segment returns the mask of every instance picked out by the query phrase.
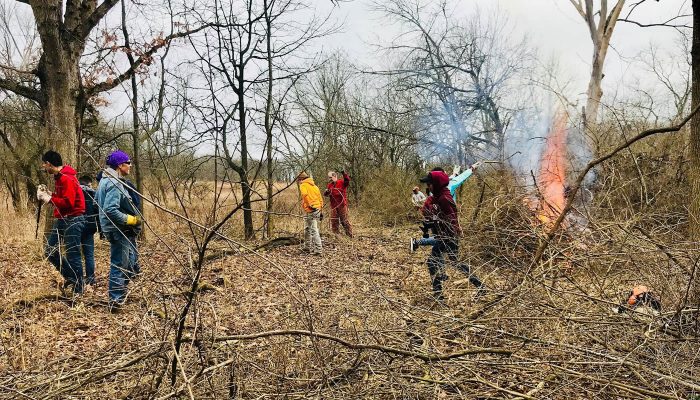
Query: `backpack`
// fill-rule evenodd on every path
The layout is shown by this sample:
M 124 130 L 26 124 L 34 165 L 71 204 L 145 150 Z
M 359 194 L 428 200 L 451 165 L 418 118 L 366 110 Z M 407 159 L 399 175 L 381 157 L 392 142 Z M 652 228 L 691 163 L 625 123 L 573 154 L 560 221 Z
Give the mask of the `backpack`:
M 88 187 L 81 185 L 85 201 L 85 223 L 84 232 L 90 234 L 95 234 L 98 230 L 98 216 L 99 212 L 95 197 L 96 192 L 92 189 Z

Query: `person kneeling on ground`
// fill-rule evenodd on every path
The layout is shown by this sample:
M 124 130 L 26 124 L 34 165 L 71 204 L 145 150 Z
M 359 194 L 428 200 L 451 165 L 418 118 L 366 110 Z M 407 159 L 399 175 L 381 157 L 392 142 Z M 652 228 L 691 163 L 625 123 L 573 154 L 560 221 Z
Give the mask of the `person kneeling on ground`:
M 461 231 L 458 220 L 458 210 L 448 187 L 449 177 L 442 171 L 432 171 L 425 177 L 420 180 L 428 185 L 428 189 L 432 194 L 432 200 L 426 202 L 422 211 L 425 217 L 433 222 L 434 236 L 431 240 L 432 250 L 427 262 L 432 284 L 433 294 L 436 300 L 443 301 L 443 282 L 448 278 L 445 272 L 444 257 L 446 253 L 449 260 L 456 268 L 468 276 L 471 283 L 479 289 L 479 294 L 483 293 L 485 287 L 478 277 L 472 274 L 468 265 L 458 262 L 459 238 Z M 411 250 L 415 250 L 414 239 L 411 239 Z
M 299 188 L 302 199 L 302 207 L 306 214 L 305 219 L 305 234 L 304 249 L 314 255 L 321 255 L 322 245 L 319 229 L 319 221 L 322 217 L 321 210 L 323 206 L 323 199 L 319 189 L 315 184 L 313 180 L 307 173 L 302 171 L 296 179 L 299 184 Z
M 137 210 L 134 206 L 127 188 L 122 179 L 129 174 L 131 165 L 130 158 L 125 152 L 118 150 L 109 155 L 107 159 L 107 167 L 99 184 L 96 195 L 99 208 L 100 226 L 110 244 L 109 300 L 110 311 L 118 311 L 125 301 L 128 283 L 133 278 L 135 273 L 133 263 L 134 257 L 131 253 L 136 251 L 125 232 L 131 227 L 139 225 L 141 221 Z
M 64 165 L 61 155 L 54 151 L 47 151 L 42 157 L 42 166 L 46 172 L 53 175 L 55 180 L 55 192 L 51 193 L 41 184 L 37 191 L 37 199 L 45 204 L 51 202 L 54 206 L 53 215 L 55 219 L 46 243 L 45 254 L 48 259 L 59 271 L 65 280 L 63 285 L 64 293 L 69 296 L 82 294 L 84 284 L 81 251 L 81 238 L 84 225 L 85 199 L 76 176 L 76 172 L 70 165 Z M 60 253 L 61 240 L 63 240 L 66 251 L 65 258 Z

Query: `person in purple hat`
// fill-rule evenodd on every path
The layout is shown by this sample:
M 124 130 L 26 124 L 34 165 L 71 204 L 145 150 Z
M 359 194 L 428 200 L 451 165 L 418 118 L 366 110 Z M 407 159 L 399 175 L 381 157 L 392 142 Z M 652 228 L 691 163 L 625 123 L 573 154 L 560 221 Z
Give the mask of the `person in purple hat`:
M 128 284 L 135 274 L 133 261 L 136 250 L 126 234 L 134 227 L 140 225 L 141 221 L 138 210 L 134 205 L 128 190 L 123 180 L 130 173 L 131 161 L 128 155 L 120 149 L 111 153 L 107 158 L 107 164 L 97 190 L 96 197 L 99 210 L 100 226 L 110 244 L 109 300 L 110 310 L 116 312 L 122 308 L 126 298 Z

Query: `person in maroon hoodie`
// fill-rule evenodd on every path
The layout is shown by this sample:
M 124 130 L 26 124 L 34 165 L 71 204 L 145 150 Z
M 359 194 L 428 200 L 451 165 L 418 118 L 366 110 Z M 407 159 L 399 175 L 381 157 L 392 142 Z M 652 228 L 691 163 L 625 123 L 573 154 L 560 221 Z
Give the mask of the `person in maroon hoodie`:
M 442 293 L 443 283 L 447 278 L 445 271 L 444 259 L 445 253 L 450 262 L 459 270 L 468 276 L 471 283 L 479 289 L 479 294 L 483 293 L 485 288 L 479 278 L 472 274 L 468 265 L 458 261 L 459 241 L 461 230 L 458 219 L 458 209 L 448 187 L 450 177 L 443 171 L 432 171 L 419 181 L 426 183 L 431 194 L 430 201 L 426 201 L 422 213 L 434 221 L 434 234 L 431 254 L 428 258 L 427 262 L 432 284 L 433 295 L 437 301 L 444 301 Z M 411 247 L 413 250 L 413 239 Z
M 45 250 L 45 254 L 49 261 L 58 269 L 65 280 L 63 288 L 68 295 L 78 295 L 83 293 L 83 268 L 81 252 L 81 237 L 84 225 L 85 202 L 83 192 L 76 177 L 76 172 L 70 165 L 64 165 L 60 154 L 54 151 L 47 151 L 42 157 L 42 166 L 46 172 L 53 175 L 55 180 L 55 190 L 52 194 L 42 184 L 37 191 L 37 199 L 45 203 L 50 203 L 54 206 L 53 215 L 56 219 L 48 236 Z M 65 257 L 60 254 L 61 240 L 65 247 Z
M 342 179 L 338 178 L 338 173 L 334 171 L 329 171 L 328 176 L 329 182 L 324 193 L 330 199 L 331 215 L 331 228 L 333 233 L 339 234 L 339 224 L 342 224 L 345 232 L 349 237 L 353 237 L 352 228 L 348 218 L 347 188 L 350 182 L 350 177 L 345 171 L 341 171 Z

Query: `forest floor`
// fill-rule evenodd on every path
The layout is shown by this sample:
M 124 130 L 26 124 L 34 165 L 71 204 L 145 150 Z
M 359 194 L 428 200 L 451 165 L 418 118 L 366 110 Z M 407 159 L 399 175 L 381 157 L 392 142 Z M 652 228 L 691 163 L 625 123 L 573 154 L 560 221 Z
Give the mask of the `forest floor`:
M 174 237 L 147 240 L 141 247 L 142 276 L 132 284 L 126 307 L 118 315 L 107 312 L 108 243 L 96 240 L 98 289 L 74 301 L 59 296 L 60 275 L 43 259 L 39 243 L 32 234 L 5 234 L 0 240 L 0 398 L 510 398 L 663 398 L 700 399 L 700 349 L 696 336 L 688 335 L 679 324 L 669 326 L 674 309 L 656 316 L 641 312 L 613 312 L 633 282 L 657 276 L 657 282 L 673 281 L 672 274 L 659 278 L 658 268 L 627 277 L 629 270 L 640 269 L 640 262 L 630 262 L 606 241 L 590 241 L 584 246 L 572 246 L 536 266 L 505 262 L 520 257 L 518 248 L 485 262 L 479 237 L 467 235 L 462 256 L 490 288 L 487 294 L 479 297 L 464 275 L 449 268 L 444 303 L 433 302 L 425 260 L 430 248 L 408 252 L 408 238 L 421 232 L 413 228 L 357 225 L 354 239 L 323 232 L 323 256 L 307 255 L 296 245 L 252 252 L 239 248 L 205 264 L 194 303 L 184 323 L 182 347 L 177 358 L 174 351 L 179 319 L 194 275 L 191 262 L 196 256 Z M 26 232 L 30 217 L 12 225 Z M 178 367 L 173 378 L 173 361 Z M 217 242 L 213 247 L 228 248 Z

